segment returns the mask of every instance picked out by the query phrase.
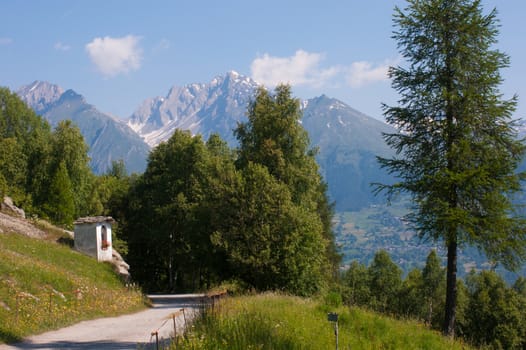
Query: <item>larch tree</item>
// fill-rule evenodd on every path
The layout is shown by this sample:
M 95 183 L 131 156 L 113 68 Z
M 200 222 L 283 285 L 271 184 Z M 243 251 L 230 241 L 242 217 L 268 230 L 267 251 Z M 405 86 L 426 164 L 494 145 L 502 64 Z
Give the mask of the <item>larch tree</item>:
M 398 128 L 398 132 L 384 135 L 386 142 L 397 152 L 393 158 L 379 158 L 381 165 L 398 177 L 398 181 L 391 185 L 379 184 L 377 190 L 386 190 L 390 196 L 404 191 L 412 196 L 414 207 L 407 219 L 421 236 L 442 242 L 447 248 L 447 278 L 444 333 L 453 337 L 455 330 L 457 286 L 457 257 L 459 246 L 470 245 L 480 248 L 492 261 L 502 263 L 506 268 L 515 269 L 526 256 L 525 220 L 514 214 L 512 195 L 521 189 L 521 181 L 526 174 L 515 172 L 526 147 L 516 138 L 515 123 L 511 118 L 517 102 L 516 96 L 506 101 L 498 89 L 502 79 L 499 71 L 509 65 L 509 57 L 495 48 L 498 32 L 496 9 L 484 15 L 480 1 L 466 0 L 409 0 L 406 9 L 396 8 L 394 16 L 395 29 L 393 36 L 406 63 L 402 66 L 392 67 L 389 73 L 393 87 L 400 95 L 398 106 L 384 106 L 386 119 L 392 125 Z

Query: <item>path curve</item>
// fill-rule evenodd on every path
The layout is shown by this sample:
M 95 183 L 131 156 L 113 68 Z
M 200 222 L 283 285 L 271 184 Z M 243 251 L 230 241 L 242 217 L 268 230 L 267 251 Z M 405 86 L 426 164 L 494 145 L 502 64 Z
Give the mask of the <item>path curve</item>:
M 188 322 L 192 319 L 198 311 L 203 299 L 204 295 L 200 294 L 187 294 L 183 295 L 148 295 L 153 303 L 153 307 L 137 313 L 120 316 L 84 321 L 68 327 L 29 337 L 20 343 L 5 345 L 0 345 L 0 350 L 33 349 L 43 350 L 62 349 L 82 350 L 109 349 L 156 349 L 156 340 L 151 332 L 158 331 L 159 342 L 167 341 L 174 333 L 172 314 L 184 308 L 184 314 L 182 313 L 176 318 L 177 332 L 182 332 L 185 326 L 184 316 Z

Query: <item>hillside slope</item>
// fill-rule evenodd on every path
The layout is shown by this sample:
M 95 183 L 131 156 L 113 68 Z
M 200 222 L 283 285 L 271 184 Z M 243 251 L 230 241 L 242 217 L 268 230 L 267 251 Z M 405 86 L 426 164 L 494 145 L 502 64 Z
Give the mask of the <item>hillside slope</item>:
M 143 296 L 139 291 L 126 288 L 109 263 L 102 264 L 91 258 L 73 250 L 67 245 L 57 243 L 57 240 L 68 240 L 60 234 L 61 230 L 48 224 L 39 223 L 36 227 L 34 222 L 0 213 L 0 342 L 9 342 L 18 340 L 27 335 L 58 328 L 85 319 L 124 313 L 140 309 L 144 306 Z
M 183 348 L 204 350 L 279 349 L 303 349 L 322 350 L 334 348 L 335 340 L 334 323 L 329 321 L 327 316 L 329 312 L 336 312 L 338 316 L 339 336 L 339 348 L 346 349 L 471 349 L 460 341 L 452 341 L 414 321 L 397 320 L 355 307 L 330 306 L 311 299 L 272 294 L 260 294 L 230 298 L 222 301 L 217 311 L 198 321 L 191 336 L 183 339 Z

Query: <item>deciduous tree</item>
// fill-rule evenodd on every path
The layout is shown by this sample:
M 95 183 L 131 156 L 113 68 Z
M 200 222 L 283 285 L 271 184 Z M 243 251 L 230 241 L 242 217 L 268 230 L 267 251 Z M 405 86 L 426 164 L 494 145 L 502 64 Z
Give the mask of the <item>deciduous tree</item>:
M 299 101 L 291 96 L 291 88 L 287 85 L 278 85 L 273 94 L 263 88 L 258 89 L 255 97 L 248 110 L 248 121 L 239 124 L 235 132 L 240 144 L 237 165 L 240 169 L 246 169 L 252 164 L 258 164 L 266 168 L 268 172 L 277 182 L 285 185 L 290 195 L 291 204 L 298 213 L 298 218 L 309 218 L 308 230 L 304 231 L 305 237 L 314 238 L 312 230 L 319 230 L 321 236 L 318 240 L 318 247 L 323 250 L 324 261 L 314 259 L 311 261 L 321 264 L 328 274 L 335 276 L 339 264 L 340 258 L 336 252 L 331 224 L 332 218 L 332 206 L 326 195 L 326 186 L 321 178 L 315 158 L 316 150 L 310 148 L 310 142 L 307 133 L 300 122 L 302 116 Z M 291 230 L 289 234 L 298 231 L 288 226 Z M 296 222 L 300 226 L 308 222 Z M 283 238 L 287 239 L 286 231 Z M 315 268 L 312 263 L 310 267 Z

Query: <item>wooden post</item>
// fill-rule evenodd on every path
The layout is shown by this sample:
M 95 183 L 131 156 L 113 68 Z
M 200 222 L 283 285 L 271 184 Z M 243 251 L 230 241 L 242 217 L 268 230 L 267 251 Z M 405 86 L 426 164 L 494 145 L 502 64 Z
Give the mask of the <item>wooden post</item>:
M 187 328 L 187 322 L 185 313 L 185 309 L 184 308 L 180 310 L 183 312 L 184 326 L 184 332 L 182 333 L 186 334 Z
M 155 334 L 156 340 L 156 350 L 159 350 L 159 344 L 158 335 L 158 331 L 154 331 L 156 332 L 152 332 L 151 335 L 152 336 L 154 336 Z
M 16 308 L 15 319 L 15 323 L 18 324 L 19 310 L 19 295 L 17 292 L 16 297 Z
M 51 320 L 52 303 L 52 296 L 53 294 L 51 290 L 49 293 L 49 303 L 48 312 L 48 316 Z
M 339 346 L 339 341 L 338 336 L 339 338 L 338 329 L 338 314 L 336 313 L 329 313 L 328 316 L 328 321 L 332 322 L 334 323 L 335 339 L 336 350 L 338 350 Z

